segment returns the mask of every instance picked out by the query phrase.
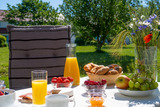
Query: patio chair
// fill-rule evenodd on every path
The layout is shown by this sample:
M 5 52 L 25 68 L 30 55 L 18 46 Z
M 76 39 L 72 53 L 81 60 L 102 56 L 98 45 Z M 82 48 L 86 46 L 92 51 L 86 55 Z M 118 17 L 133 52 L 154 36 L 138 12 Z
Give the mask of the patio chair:
M 9 35 L 9 53 L 10 51 L 9 60 L 9 84 L 10 88 L 15 89 L 21 89 L 31 87 L 31 71 L 34 70 L 47 70 L 48 72 L 48 82 L 49 84 L 53 76 L 63 76 L 65 62 L 66 56 L 66 50 L 65 45 L 66 43 L 70 43 L 70 26 L 16 26 L 8 25 L 7 27 Z

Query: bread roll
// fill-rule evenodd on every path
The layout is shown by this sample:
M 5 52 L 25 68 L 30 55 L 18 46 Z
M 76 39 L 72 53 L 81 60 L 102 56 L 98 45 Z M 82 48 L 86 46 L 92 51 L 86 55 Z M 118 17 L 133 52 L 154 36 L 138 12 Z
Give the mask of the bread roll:
M 92 68 L 99 66 L 98 65 L 91 63 L 86 64 L 83 68 L 86 72 L 90 72 Z
M 112 64 L 107 66 L 111 69 L 117 67 L 115 66 L 120 66 L 116 64 Z
M 90 72 L 95 74 L 96 73 L 98 69 L 102 68 L 104 66 L 96 66 L 92 68 Z
M 107 75 L 113 75 L 118 74 L 120 73 L 116 70 L 112 69 L 113 70 L 108 71 Z
M 118 71 L 120 74 L 122 71 L 122 67 L 120 66 L 116 66 L 114 69 Z
M 91 63 L 92 68 L 98 66 L 97 64 Z
M 109 67 L 107 66 L 105 67 L 101 67 L 101 68 L 97 70 L 96 74 L 103 75 L 104 75 L 109 71 Z
M 93 63 L 90 63 L 86 64 L 83 68 L 86 72 L 90 72 L 90 71 L 93 67 L 91 64 Z

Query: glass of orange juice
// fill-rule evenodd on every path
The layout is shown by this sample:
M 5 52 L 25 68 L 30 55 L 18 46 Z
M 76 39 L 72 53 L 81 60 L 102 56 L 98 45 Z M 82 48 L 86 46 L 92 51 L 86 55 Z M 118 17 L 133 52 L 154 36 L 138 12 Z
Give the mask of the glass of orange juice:
M 105 90 L 99 89 L 91 89 L 87 91 L 89 96 L 89 101 L 91 105 L 91 106 L 95 107 L 93 106 L 98 107 L 96 106 L 100 107 L 103 107 L 103 104 L 107 96 L 106 97 Z
M 31 74 L 32 76 L 32 99 L 33 97 L 32 103 L 35 105 L 45 105 L 45 97 L 47 94 L 47 80 L 48 72 L 45 70 L 34 70 L 34 72 L 33 70 Z

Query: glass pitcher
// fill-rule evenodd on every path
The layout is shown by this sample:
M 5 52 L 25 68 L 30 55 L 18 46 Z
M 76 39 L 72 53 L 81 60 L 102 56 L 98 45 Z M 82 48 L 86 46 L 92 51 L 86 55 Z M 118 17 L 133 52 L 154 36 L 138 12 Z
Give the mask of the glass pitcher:
M 68 43 L 70 44 L 66 44 L 67 54 L 65 65 L 64 72 L 64 77 L 68 77 L 69 76 L 73 78 L 74 79 L 73 84 L 73 86 L 76 86 L 80 84 L 80 76 L 78 63 L 76 55 L 76 44 L 72 44 Z

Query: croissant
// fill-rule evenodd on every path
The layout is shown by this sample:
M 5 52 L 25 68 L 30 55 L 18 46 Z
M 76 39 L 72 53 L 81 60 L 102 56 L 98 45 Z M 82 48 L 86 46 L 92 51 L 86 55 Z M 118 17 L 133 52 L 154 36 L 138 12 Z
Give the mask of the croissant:
M 99 68 L 95 74 L 104 75 L 109 71 L 109 67 L 107 66 L 103 67 L 100 68 L 100 70 Z
M 96 66 L 92 68 L 90 72 L 96 74 L 97 70 L 101 69 L 103 66 Z
M 83 68 L 86 72 L 90 72 L 92 68 L 97 67 L 95 66 L 99 66 L 98 65 L 91 63 L 86 64 Z
M 116 66 L 114 69 L 118 71 L 120 74 L 122 71 L 122 67 L 120 66 Z
M 108 70 L 110 71 L 106 74 L 109 75 L 113 75 L 118 74 L 120 73 L 116 70 L 112 69 L 113 70 Z

